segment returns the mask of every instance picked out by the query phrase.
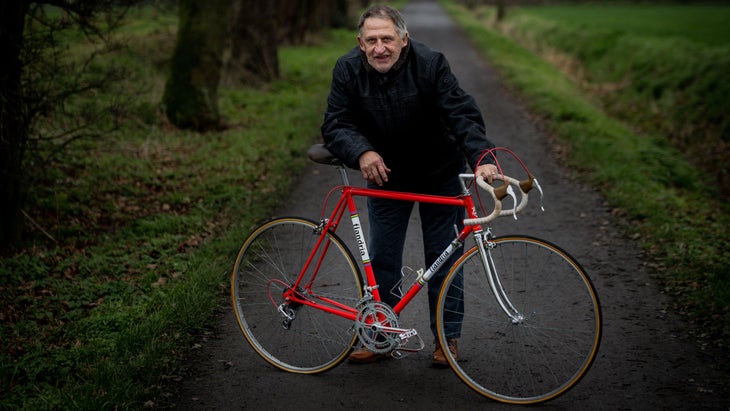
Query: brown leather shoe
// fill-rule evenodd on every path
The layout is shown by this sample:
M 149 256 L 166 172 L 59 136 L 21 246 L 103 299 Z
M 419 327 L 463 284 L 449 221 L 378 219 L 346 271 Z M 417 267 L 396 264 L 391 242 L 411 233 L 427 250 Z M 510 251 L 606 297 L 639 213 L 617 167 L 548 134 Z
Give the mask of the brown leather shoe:
M 387 358 L 387 354 L 378 354 L 364 348 L 360 348 L 353 351 L 348 358 L 348 362 L 355 364 L 364 364 L 373 363 L 383 359 Z
M 448 362 L 446 358 L 438 340 L 435 343 L 435 350 L 433 356 L 432 362 L 432 366 L 438 368 L 444 368 L 449 366 Z M 448 347 L 455 361 L 458 359 L 457 348 L 457 339 L 448 339 Z

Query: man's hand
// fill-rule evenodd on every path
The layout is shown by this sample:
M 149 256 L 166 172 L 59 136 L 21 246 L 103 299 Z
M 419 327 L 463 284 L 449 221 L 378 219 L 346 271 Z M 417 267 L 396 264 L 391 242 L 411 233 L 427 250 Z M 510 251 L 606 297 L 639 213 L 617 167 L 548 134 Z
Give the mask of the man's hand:
M 496 166 L 492 164 L 485 164 L 478 166 L 475 175 L 483 177 L 487 182 L 491 184 L 497 175 L 498 170 Z
M 388 174 L 391 170 L 385 165 L 381 156 L 376 151 L 365 151 L 359 158 L 359 165 L 364 179 L 370 183 L 382 186 L 384 182 L 388 181 Z

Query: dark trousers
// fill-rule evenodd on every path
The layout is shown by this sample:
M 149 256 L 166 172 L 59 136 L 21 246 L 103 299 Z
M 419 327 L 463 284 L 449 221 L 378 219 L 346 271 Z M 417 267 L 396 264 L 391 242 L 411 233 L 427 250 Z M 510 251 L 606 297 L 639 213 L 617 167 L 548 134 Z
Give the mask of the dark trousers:
M 390 293 L 401 278 L 402 260 L 408 223 L 413 208 L 414 202 L 368 198 L 368 204 L 370 231 L 370 240 L 369 247 L 372 266 L 379 288 L 381 299 L 392 307 L 398 303 L 401 298 Z M 457 207 L 433 204 L 419 203 L 419 212 L 421 223 L 426 269 L 433 263 L 456 236 L 454 226 L 459 230 L 463 227 L 464 209 Z M 461 329 L 461 321 L 463 317 L 462 277 L 456 283 L 459 287 L 452 287 L 449 292 L 454 298 L 447 299 L 444 321 L 447 338 L 459 338 Z M 435 275 L 428 281 L 428 296 L 431 332 L 436 336 L 436 312 L 439 293 L 443 281 L 451 266 L 464 252 L 461 247 L 446 261 Z M 454 196 L 461 192 L 457 176 L 447 182 L 424 193 L 430 194 Z

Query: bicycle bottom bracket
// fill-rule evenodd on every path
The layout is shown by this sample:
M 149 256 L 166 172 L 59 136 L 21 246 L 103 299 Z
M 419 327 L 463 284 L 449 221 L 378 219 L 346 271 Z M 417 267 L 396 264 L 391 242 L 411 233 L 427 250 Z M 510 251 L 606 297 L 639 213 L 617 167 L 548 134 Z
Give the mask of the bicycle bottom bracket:
M 363 303 L 358 313 L 354 326 L 358 336 L 365 347 L 369 350 L 375 353 L 385 353 L 395 350 L 400 344 L 400 340 L 397 333 L 391 331 L 398 328 L 398 320 L 397 316 L 387 304 L 375 301 L 368 301 Z

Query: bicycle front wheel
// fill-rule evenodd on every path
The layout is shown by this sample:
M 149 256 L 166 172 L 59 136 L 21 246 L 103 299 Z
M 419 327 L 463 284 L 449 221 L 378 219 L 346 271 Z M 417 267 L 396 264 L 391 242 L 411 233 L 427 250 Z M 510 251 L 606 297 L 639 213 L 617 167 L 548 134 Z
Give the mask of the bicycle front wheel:
M 458 338 L 458 359 L 448 350 L 444 350 L 450 365 L 462 381 L 481 394 L 497 401 L 514 404 L 531 404 L 550 400 L 566 392 L 580 380 L 593 362 L 599 346 L 602 324 L 599 300 L 591 281 L 581 266 L 567 252 L 548 242 L 530 237 L 512 236 L 493 239 L 493 248 L 488 247 L 488 257 L 484 260 L 475 245 L 458 260 L 445 279 L 438 301 L 437 328 L 441 345 L 445 347 L 449 339 Z M 492 265 L 494 288 L 490 284 L 485 264 Z M 500 301 L 495 295 L 494 289 L 503 296 Z
M 328 232 L 307 271 L 301 272 L 313 252 L 320 237 L 317 223 L 302 218 L 279 218 L 261 225 L 245 240 L 238 254 L 233 270 L 231 281 L 232 301 L 237 322 L 247 341 L 260 356 L 279 369 L 300 374 L 312 374 L 327 371 L 341 362 L 350 352 L 357 338 L 352 321 L 310 306 L 288 302 L 283 297 L 284 292 L 291 289 L 301 274 L 304 278 L 297 290 L 300 295 L 323 297 L 354 307 L 362 297 L 363 288 L 358 267 L 347 247 L 334 233 Z

